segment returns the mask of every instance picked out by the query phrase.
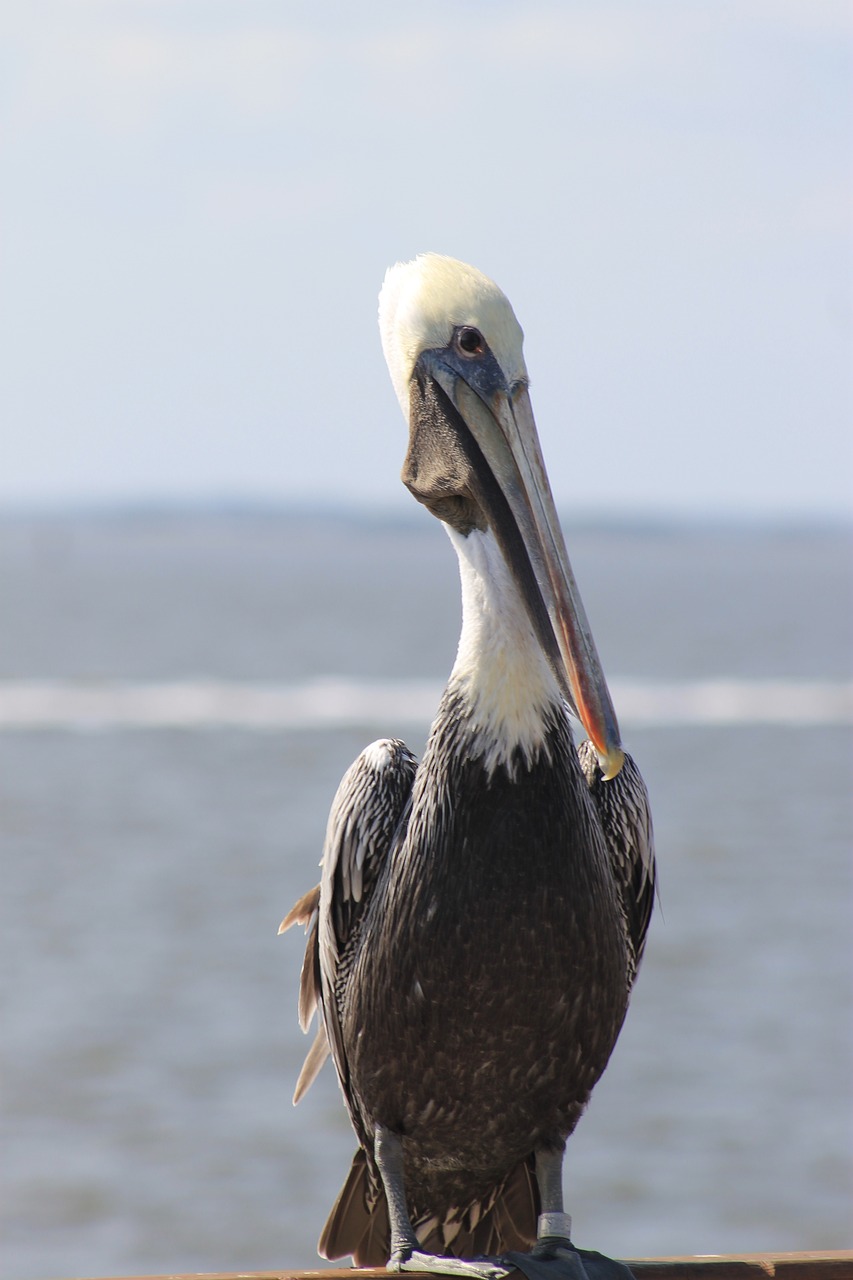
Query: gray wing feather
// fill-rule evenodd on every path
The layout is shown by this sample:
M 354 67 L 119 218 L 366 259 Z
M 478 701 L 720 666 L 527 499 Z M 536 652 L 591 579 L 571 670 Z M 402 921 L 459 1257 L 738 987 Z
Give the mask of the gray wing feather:
M 332 803 L 325 837 L 320 885 L 301 898 L 282 923 L 282 930 L 297 922 L 304 924 L 309 935 L 301 975 L 299 1005 L 300 1023 L 306 1032 L 312 1015 L 319 1008 L 322 1025 L 303 1067 L 294 1100 L 299 1101 L 316 1076 L 330 1050 L 346 1097 L 348 1072 L 341 1035 L 339 1003 L 349 961 L 378 876 L 388 854 L 396 831 L 407 809 L 418 762 L 400 740 L 388 739 L 374 742 L 359 755 L 343 777 Z
M 293 1104 L 296 1106 L 313 1083 L 329 1055 L 329 1046 L 324 1027 L 321 1019 L 315 1038 L 302 1066 L 297 1082 L 293 1097 Z
M 300 898 L 283 919 L 278 931 L 279 936 L 295 924 L 304 925 L 308 940 L 301 970 L 298 1007 L 299 1024 L 303 1031 L 307 1032 L 318 1005 L 320 994 L 320 982 L 316 951 L 318 928 L 320 889 L 319 884 Z
M 630 981 L 634 979 L 642 957 L 654 901 L 656 874 L 653 828 L 648 793 L 641 775 L 631 756 L 626 753 L 623 767 L 615 778 L 605 782 L 592 742 L 583 741 L 578 748 L 578 754 L 603 830 L 614 877 L 620 896 L 629 947 Z

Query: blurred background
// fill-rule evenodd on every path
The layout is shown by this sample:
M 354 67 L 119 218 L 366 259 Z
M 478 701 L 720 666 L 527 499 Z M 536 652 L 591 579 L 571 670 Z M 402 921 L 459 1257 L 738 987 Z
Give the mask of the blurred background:
M 295 1112 L 289 1100 L 304 1050 L 294 1011 L 302 939 L 274 936 L 282 914 L 314 882 L 328 806 L 343 770 L 372 737 L 400 733 L 419 751 L 453 656 L 460 612 L 454 559 L 439 527 L 398 484 L 406 435 L 378 348 L 375 299 L 388 263 L 429 248 L 473 261 L 503 285 L 524 325 L 535 411 L 568 543 L 626 735 L 653 793 L 662 895 L 631 1013 L 612 1062 L 568 1151 L 567 1190 L 578 1244 L 624 1255 L 838 1247 L 850 1244 L 853 1134 L 851 947 L 853 608 L 851 604 L 852 36 L 850 6 L 830 0 L 669 3 L 323 5 L 206 0 L 40 0 L 0 10 L 0 894 L 2 1113 L 0 1271 L 17 1279 L 313 1265 L 315 1242 L 354 1146 L 329 1069 Z

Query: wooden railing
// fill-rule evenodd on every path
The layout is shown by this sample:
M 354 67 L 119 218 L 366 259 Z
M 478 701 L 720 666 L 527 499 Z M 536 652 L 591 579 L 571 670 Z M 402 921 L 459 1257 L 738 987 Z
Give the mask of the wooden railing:
M 853 1280 L 853 1250 L 790 1253 L 774 1253 L 640 1259 L 625 1259 L 637 1280 Z M 121 1280 L 388 1280 L 389 1274 L 385 1269 L 367 1269 L 335 1268 L 322 1270 L 282 1270 L 264 1272 L 208 1273 L 204 1275 L 173 1275 L 154 1277 L 125 1277 Z

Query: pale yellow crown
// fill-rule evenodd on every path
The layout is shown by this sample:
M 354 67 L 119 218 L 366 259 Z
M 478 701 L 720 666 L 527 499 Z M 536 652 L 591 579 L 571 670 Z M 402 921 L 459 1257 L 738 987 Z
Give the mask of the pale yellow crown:
M 423 253 L 410 262 L 398 264 L 388 269 L 379 298 L 379 323 L 383 349 L 393 384 L 405 416 L 408 416 L 409 384 L 416 360 L 423 351 L 447 346 L 457 326 L 474 326 L 480 330 L 506 376 L 509 386 L 528 379 L 522 352 L 523 333 L 508 300 L 496 284 L 475 268 L 447 256 Z

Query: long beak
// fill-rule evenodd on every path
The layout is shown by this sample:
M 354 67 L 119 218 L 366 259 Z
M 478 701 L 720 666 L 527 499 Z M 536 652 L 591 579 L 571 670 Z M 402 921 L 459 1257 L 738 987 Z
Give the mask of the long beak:
M 478 386 L 445 363 L 436 361 L 429 370 L 456 408 L 470 432 L 507 505 L 490 504 L 485 494 L 486 510 L 512 571 L 524 591 L 524 567 L 512 545 L 519 540 L 503 527 L 510 514 L 532 568 L 553 636 L 545 651 L 552 651 L 555 639 L 563 670 L 556 671 L 566 697 L 593 742 L 605 779 L 616 777 L 624 760 L 616 715 L 567 553 L 541 451 L 527 387 Z M 535 608 L 530 611 L 536 627 Z

